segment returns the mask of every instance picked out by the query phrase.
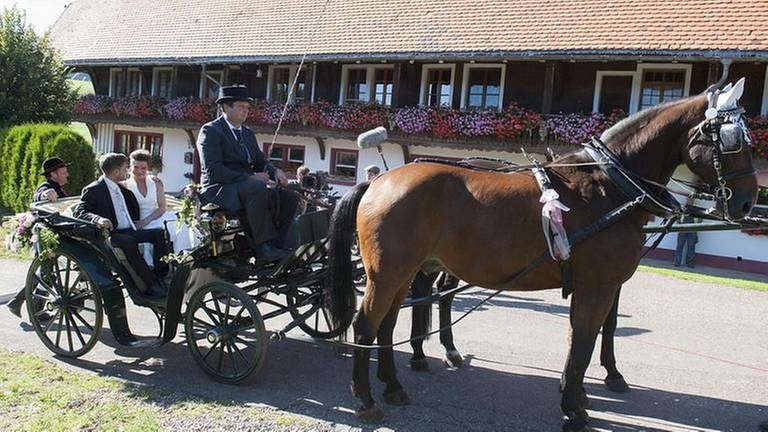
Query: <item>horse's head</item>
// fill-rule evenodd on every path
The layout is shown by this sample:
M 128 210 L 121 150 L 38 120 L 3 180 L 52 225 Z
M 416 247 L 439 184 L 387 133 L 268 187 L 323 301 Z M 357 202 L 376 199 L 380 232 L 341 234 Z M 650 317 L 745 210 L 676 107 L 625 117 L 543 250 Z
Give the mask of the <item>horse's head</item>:
M 734 86 L 730 84 L 721 90 L 709 90 L 706 95 L 708 104 L 704 113 L 704 119 L 689 131 L 687 145 L 683 146 L 683 160 L 690 170 L 709 186 L 717 201 L 717 207 L 729 221 L 738 221 L 745 217 L 755 204 L 757 189 L 756 172 L 752 165 L 752 150 L 748 132 L 742 114 L 745 110 L 737 104 L 743 92 L 744 81 L 742 77 Z

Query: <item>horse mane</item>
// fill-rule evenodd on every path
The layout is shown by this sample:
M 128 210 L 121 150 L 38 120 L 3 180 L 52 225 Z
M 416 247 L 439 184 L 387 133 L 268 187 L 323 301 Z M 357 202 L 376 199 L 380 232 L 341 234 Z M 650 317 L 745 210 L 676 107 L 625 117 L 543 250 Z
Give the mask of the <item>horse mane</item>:
M 670 122 L 653 121 L 660 116 L 662 112 L 689 103 L 702 95 L 697 95 L 668 102 L 637 112 L 622 120 L 602 133 L 600 138 L 608 147 L 618 151 L 617 147 L 621 147 L 625 152 L 632 153 L 642 144 L 660 134 L 664 127 L 669 126 Z

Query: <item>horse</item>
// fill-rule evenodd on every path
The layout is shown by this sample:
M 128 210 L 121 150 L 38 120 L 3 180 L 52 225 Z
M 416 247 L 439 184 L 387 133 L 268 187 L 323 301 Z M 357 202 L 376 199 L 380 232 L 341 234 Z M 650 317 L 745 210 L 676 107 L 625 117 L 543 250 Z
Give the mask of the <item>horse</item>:
M 369 376 L 370 345 L 377 339 L 379 346 L 378 378 L 385 383 L 384 400 L 393 406 L 410 404 L 409 397 L 397 379 L 392 346 L 392 333 L 401 305 L 418 270 L 440 268 L 471 284 L 490 289 L 526 291 L 558 288 L 568 284 L 572 290 L 570 309 L 570 345 L 562 380 L 561 409 L 566 417 L 564 430 L 582 430 L 588 423 L 583 386 L 584 375 L 592 354 L 598 330 L 607 318 L 622 284 L 630 278 L 638 266 L 645 237 L 641 230 L 655 213 L 673 214 L 668 193 L 659 195 L 658 185 L 666 184 L 677 167 L 684 163 L 718 197 L 717 207 L 727 220 L 738 221 L 746 216 L 756 201 L 757 184 L 747 132 L 737 102 L 743 92 L 743 79 L 733 86 L 666 103 L 634 114 L 603 133 L 600 140 L 555 160 L 546 171 L 563 204 L 570 208 L 563 225 L 572 243 L 569 278 L 564 278 L 560 263 L 550 257 L 541 224 L 540 186 L 532 174 L 480 172 L 437 163 L 410 163 L 351 189 L 335 208 L 329 231 L 327 305 L 335 327 L 354 330 L 352 392 L 361 402 L 356 415 L 365 422 L 379 422 L 385 417 L 371 395 Z M 349 250 L 356 229 L 367 279 L 365 292 L 358 313 Z

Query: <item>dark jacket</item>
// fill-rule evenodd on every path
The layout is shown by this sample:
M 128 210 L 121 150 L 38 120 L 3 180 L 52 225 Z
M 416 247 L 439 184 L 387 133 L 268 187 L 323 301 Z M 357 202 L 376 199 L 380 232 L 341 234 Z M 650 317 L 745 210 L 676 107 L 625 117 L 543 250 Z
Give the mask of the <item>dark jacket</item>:
M 53 189 L 57 194 L 59 198 L 63 198 L 68 196 L 63 190 L 61 186 L 56 182 L 52 180 L 48 179 L 41 184 L 36 190 L 33 196 L 33 202 L 42 201 L 44 200 L 43 193 L 49 189 Z
M 265 171 L 274 179 L 276 169 L 270 164 L 266 162 L 263 152 L 259 149 L 255 135 L 249 128 L 242 126 L 242 132 L 243 146 L 237 142 L 226 121 L 222 116 L 202 126 L 197 141 L 197 147 L 200 155 L 201 169 L 201 189 L 200 198 L 203 203 L 213 202 L 225 208 L 234 210 L 241 206 L 237 194 L 237 188 L 229 185 L 246 180 L 252 173 Z M 243 144 L 251 155 L 252 163 L 248 163 L 248 156 Z
M 117 219 L 109 190 L 103 177 L 83 188 L 80 200 L 73 211 L 73 215 L 77 218 L 89 221 L 95 223 L 99 218 L 103 217 L 109 219 L 116 230 L 118 224 Z M 132 221 L 138 221 L 140 213 L 138 201 L 132 192 L 118 183 L 124 198 Z

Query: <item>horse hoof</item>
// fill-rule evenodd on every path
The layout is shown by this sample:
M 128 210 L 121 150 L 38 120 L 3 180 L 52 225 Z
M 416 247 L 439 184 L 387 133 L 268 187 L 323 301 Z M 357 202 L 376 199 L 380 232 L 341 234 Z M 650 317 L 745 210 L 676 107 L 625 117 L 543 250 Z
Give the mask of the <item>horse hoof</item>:
M 428 371 L 429 367 L 428 363 L 425 358 L 420 358 L 422 359 L 412 359 L 410 362 L 411 369 L 415 371 Z
M 389 393 L 384 393 L 383 397 L 386 403 L 390 405 L 399 406 L 403 406 L 411 404 L 410 399 L 406 392 L 402 389 Z
M 586 414 L 584 416 L 574 417 L 569 415 L 562 427 L 562 432 L 590 432 L 594 430 L 587 425 L 589 418 Z
M 356 412 L 357 417 L 364 423 L 378 423 L 382 422 L 384 418 L 384 412 L 375 405 L 371 405 L 373 406 L 367 407 L 361 406 Z
M 618 393 L 625 393 L 629 391 L 629 387 L 624 378 L 620 376 L 621 377 L 611 379 L 607 377 L 603 380 L 605 385 L 610 391 Z
M 448 367 L 452 367 L 457 368 L 463 366 L 463 358 L 458 351 L 452 351 L 448 352 L 443 360 Z

